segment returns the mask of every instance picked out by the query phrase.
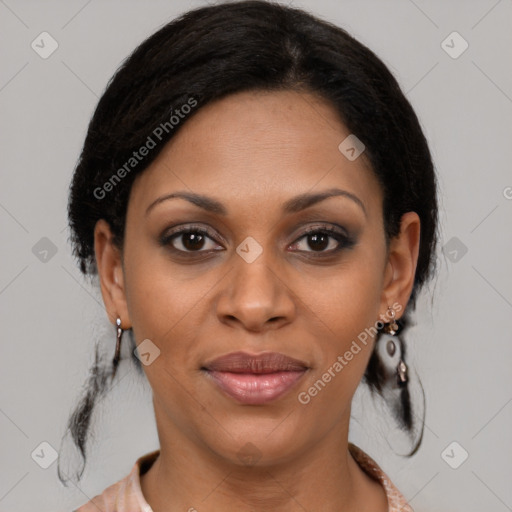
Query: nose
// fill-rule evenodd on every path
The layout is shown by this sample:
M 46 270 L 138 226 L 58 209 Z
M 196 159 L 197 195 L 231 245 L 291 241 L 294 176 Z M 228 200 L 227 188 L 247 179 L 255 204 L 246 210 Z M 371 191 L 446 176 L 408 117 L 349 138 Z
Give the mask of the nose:
M 225 286 L 217 302 L 217 314 L 220 321 L 231 325 L 240 324 L 248 331 L 261 332 L 269 329 L 278 328 L 291 322 L 296 310 L 293 294 L 290 288 L 290 283 L 286 282 L 286 273 L 283 269 L 278 267 L 265 257 L 265 251 L 254 261 L 250 263 L 235 255 L 234 267 L 227 277 Z

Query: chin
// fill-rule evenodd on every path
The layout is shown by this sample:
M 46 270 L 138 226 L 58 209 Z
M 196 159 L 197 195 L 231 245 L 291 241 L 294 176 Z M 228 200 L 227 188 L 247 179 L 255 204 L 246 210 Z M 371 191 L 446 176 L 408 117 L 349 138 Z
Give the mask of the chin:
M 243 418 L 229 419 L 226 415 L 221 427 L 214 431 L 208 430 L 205 434 L 204 442 L 209 446 L 211 450 L 231 464 L 246 466 L 271 466 L 286 462 L 295 456 L 308 441 L 304 438 L 306 432 L 291 419 L 292 414 L 287 418 L 287 413 L 278 416 L 257 416 L 253 413 Z

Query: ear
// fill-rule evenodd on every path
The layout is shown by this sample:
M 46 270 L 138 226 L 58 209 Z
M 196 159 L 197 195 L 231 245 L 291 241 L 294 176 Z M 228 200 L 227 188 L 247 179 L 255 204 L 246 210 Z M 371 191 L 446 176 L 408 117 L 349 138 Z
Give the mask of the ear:
M 126 300 L 124 281 L 124 274 L 121 256 L 119 249 L 113 244 L 113 237 L 109 225 L 105 220 L 101 219 L 96 222 L 94 233 L 94 247 L 96 260 L 100 282 L 101 291 L 107 314 L 111 322 L 115 325 L 118 316 L 121 320 L 121 328 L 126 329 L 131 327 Z
M 400 233 L 395 238 L 391 239 L 388 252 L 388 258 L 385 270 L 384 283 L 381 300 L 381 315 L 386 313 L 388 307 L 398 303 L 394 308 L 397 314 L 397 320 L 401 316 L 399 312 L 403 312 L 409 300 L 413 288 L 419 250 L 420 238 L 420 220 L 417 212 L 408 212 L 402 215 Z

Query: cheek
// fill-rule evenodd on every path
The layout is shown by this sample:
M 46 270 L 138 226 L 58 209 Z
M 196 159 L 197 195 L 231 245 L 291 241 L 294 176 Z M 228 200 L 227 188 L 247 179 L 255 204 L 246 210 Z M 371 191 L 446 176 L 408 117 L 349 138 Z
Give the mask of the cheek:
M 127 285 L 128 307 L 137 344 L 146 339 L 151 340 L 159 350 L 158 355 L 151 364 L 142 366 L 153 392 L 153 396 L 159 408 L 165 410 L 167 415 L 177 424 L 184 421 L 181 412 L 190 408 L 190 394 L 193 390 L 196 369 L 194 365 L 197 360 L 196 352 L 198 325 L 197 311 L 201 306 L 201 300 L 208 292 L 212 285 L 207 282 L 195 281 L 188 284 L 177 276 L 164 271 L 157 265 L 148 265 L 143 268 L 131 268 L 130 279 Z
M 172 390 L 175 397 L 180 393 L 180 386 L 184 385 L 190 388 L 197 371 L 198 362 L 201 358 L 201 340 L 206 338 L 206 324 L 211 321 L 211 310 L 207 305 L 219 282 L 220 276 L 218 272 L 207 271 L 207 267 L 190 265 L 181 267 L 173 263 L 158 249 L 127 244 L 125 264 L 126 274 L 126 293 L 128 309 L 137 344 L 146 339 L 151 340 L 160 351 L 158 358 L 150 365 L 143 367 L 152 387 L 157 393 Z
M 193 347 L 192 338 L 197 331 L 197 317 L 214 283 L 210 278 L 183 281 L 176 272 L 164 272 L 157 267 L 149 267 L 143 271 L 136 270 L 132 273 L 127 289 L 128 307 L 135 335 L 138 341 L 149 338 L 157 345 L 165 359 L 174 360 L 178 354 Z
M 331 295 L 337 303 L 333 305 L 326 304 L 324 313 L 317 313 L 322 316 L 322 322 L 329 327 L 325 339 L 318 337 L 318 345 L 315 349 L 317 364 L 300 390 L 302 394 L 297 397 L 300 404 L 309 404 L 309 414 L 313 417 L 318 414 L 328 422 L 326 417 L 337 418 L 346 411 L 363 376 L 373 349 L 375 331 L 373 327 L 377 319 L 376 314 L 379 302 L 376 294 L 369 293 L 362 287 L 345 287 L 346 294 Z
M 141 229 L 127 232 L 125 250 L 126 294 L 127 304 L 137 341 L 145 338 L 154 339 L 157 344 L 164 343 L 167 338 L 173 336 L 174 329 L 179 329 L 182 322 L 195 306 L 208 291 L 208 278 L 191 280 L 192 272 L 171 263 L 164 250 Z
M 318 344 L 316 348 L 318 365 L 301 390 L 307 393 L 305 400 L 309 398 L 316 401 L 318 407 L 326 407 L 336 401 L 343 411 L 343 404 L 348 404 L 363 375 L 371 355 L 376 328 L 376 323 L 379 319 L 381 294 L 383 254 L 370 248 L 366 251 L 361 251 L 336 270 L 332 270 L 331 279 L 316 281 L 316 285 L 309 279 L 303 282 L 304 290 L 308 290 L 306 302 L 310 310 L 310 322 L 317 324 L 318 329 L 317 336 Z
M 328 278 L 311 277 L 303 281 L 302 286 L 305 293 L 306 302 L 312 310 L 324 323 L 326 328 L 339 339 L 338 349 L 343 348 L 343 344 L 355 337 L 366 328 L 373 325 L 379 318 L 383 278 L 382 270 L 383 261 L 378 250 L 373 251 L 369 249 L 355 253 L 338 267 L 330 269 Z

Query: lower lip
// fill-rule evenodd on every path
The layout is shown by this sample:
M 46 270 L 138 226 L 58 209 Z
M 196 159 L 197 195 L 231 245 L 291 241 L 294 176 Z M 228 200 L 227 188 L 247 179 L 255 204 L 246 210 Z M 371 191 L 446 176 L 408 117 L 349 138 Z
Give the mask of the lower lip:
M 214 381 L 226 394 L 240 403 L 255 405 L 268 403 L 282 396 L 290 390 L 300 379 L 307 370 L 301 371 L 283 371 L 266 374 L 247 374 L 217 371 L 207 371 Z

